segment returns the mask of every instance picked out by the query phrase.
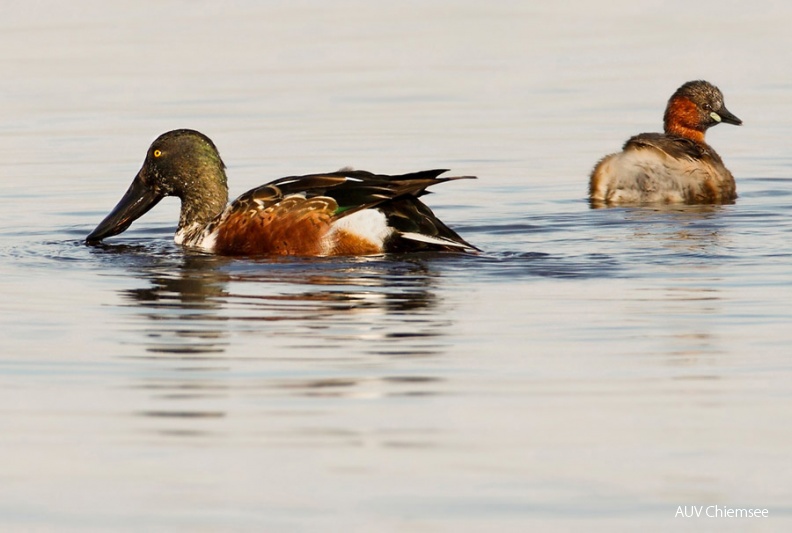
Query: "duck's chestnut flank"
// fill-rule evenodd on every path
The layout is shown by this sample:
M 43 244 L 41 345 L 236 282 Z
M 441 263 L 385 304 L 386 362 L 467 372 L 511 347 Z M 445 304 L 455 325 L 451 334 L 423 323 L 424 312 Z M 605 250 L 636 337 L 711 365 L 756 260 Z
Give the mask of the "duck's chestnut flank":
M 732 203 L 737 197 L 735 180 L 714 149 L 705 142 L 705 134 L 708 128 L 721 123 L 741 125 L 742 121 L 726 109 L 721 91 L 709 82 L 698 80 L 685 83 L 675 91 L 669 100 L 664 115 L 664 133 L 645 133 L 634 136 L 625 143 L 622 152 L 607 156 L 598 162 L 590 176 L 589 197 L 593 206 L 651 203 Z
M 122 232 L 166 196 L 178 196 L 181 200 L 181 213 L 175 237 L 177 243 L 224 255 L 245 255 L 266 254 L 312 256 L 357 255 L 430 250 L 439 251 L 475 251 L 479 250 L 441 222 L 419 198 L 431 186 L 447 181 L 472 177 L 438 177 L 447 170 L 430 170 L 394 176 L 351 170 L 282 178 L 247 192 L 228 205 L 228 190 L 224 164 L 215 145 L 208 137 L 194 130 L 181 129 L 165 133 L 154 141 L 148 151 L 141 169 L 116 207 L 85 239 L 91 244 Z

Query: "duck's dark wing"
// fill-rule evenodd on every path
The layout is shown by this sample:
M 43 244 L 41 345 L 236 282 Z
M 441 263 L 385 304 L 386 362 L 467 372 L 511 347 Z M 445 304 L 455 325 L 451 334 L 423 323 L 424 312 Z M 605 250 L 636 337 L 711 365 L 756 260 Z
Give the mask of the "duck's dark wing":
M 324 174 L 284 177 L 257 188 L 248 191 L 235 200 L 232 204 L 249 204 L 251 208 L 260 209 L 270 207 L 288 196 L 297 195 L 309 199 L 317 197 L 328 197 L 334 199 L 337 205 L 336 216 L 346 215 L 360 210 L 378 206 L 383 203 L 404 197 L 416 198 L 426 193 L 428 187 L 451 180 L 475 178 L 470 176 L 438 178 L 446 169 L 436 169 L 400 175 L 380 175 L 358 170 L 343 170 Z
M 665 153 L 672 158 L 688 158 L 696 160 L 708 158 L 720 160 L 719 156 L 708 146 L 684 137 L 657 133 L 642 133 L 627 140 L 623 147 L 624 150 L 646 148 L 651 148 L 659 150 Z
M 398 199 L 380 204 L 377 208 L 385 215 L 389 226 L 396 230 L 394 236 L 387 244 L 387 251 L 395 253 L 409 252 L 421 250 L 450 251 L 471 250 L 482 251 L 466 241 L 454 231 L 444 224 L 431 210 L 428 206 L 415 197 L 406 196 Z

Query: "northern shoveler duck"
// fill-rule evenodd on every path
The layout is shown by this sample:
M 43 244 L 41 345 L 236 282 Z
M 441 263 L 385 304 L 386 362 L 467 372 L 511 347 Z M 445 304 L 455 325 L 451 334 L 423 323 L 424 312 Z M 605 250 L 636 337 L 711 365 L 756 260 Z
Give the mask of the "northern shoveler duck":
M 724 165 L 719 155 L 705 141 L 705 133 L 707 129 L 722 122 L 741 126 L 742 121 L 726 109 L 721 91 L 715 86 L 703 80 L 686 82 L 670 98 L 664 114 L 664 133 L 642 133 L 631 138 L 624 144 L 622 152 L 609 155 L 599 161 L 591 174 L 589 196 L 593 206 L 650 203 L 732 203 L 737 197 L 734 177 Z
M 285 177 L 246 192 L 229 205 L 225 166 L 213 142 L 206 136 L 194 130 L 181 129 L 162 134 L 150 146 L 141 169 L 116 207 L 85 239 L 90 244 L 123 232 L 167 195 L 181 198 L 181 213 L 175 237 L 176 243 L 223 255 L 246 255 L 263 254 L 311 256 L 358 255 L 429 250 L 440 251 L 478 251 L 476 247 L 468 243 L 437 218 L 419 198 L 432 185 L 469 176 L 438 178 L 445 170 L 430 170 L 394 176 L 351 170 L 301 176 Z

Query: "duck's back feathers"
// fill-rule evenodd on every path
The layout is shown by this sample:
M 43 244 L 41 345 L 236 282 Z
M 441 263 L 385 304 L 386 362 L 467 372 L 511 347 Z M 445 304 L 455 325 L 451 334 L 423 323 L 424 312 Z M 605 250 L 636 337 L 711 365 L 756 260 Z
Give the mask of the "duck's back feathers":
M 342 170 L 330 173 L 287 177 L 281 178 L 263 186 L 251 190 L 239 197 L 233 204 L 277 202 L 284 198 L 294 195 L 299 195 L 309 199 L 315 197 L 331 197 L 338 203 L 339 215 L 343 213 L 350 214 L 356 211 L 373 207 L 383 202 L 402 196 L 409 195 L 417 197 L 425 193 L 428 187 L 450 180 L 465 178 L 461 177 L 438 178 L 438 176 L 448 170 L 439 169 L 394 176 L 380 175 L 358 170 Z

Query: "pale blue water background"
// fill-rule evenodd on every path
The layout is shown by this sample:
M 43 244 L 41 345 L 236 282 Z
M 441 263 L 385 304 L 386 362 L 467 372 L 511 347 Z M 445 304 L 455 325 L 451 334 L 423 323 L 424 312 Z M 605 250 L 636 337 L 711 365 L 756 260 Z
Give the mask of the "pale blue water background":
M 7 4 L 0 19 L 0 411 L 0 531 L 784 531 L 792 521 L 792 346 L 792 159 L 789 140 L 792 129 L 792 8 L 787 3 L 667 2 L 323 2 L 39 2 Z M 228 165 L 232 196 L 279 176 L 337 169 L 346 165 L 387 173 L 442 167 L 480 179 L 440 186 L 426 200 L 443 220 L 486 251 L 485 255 L 277 261 L 225 259 L 186 253 L 171 242 L 178 201 L 165 202 L 106 247 L 88 248 L 80 241 L 121 197 L 157 134 L 179 127 L 197 128 L 214 139 Z M 740 199 L 731 207 L 590 210 L 585 200 L 587 175 L 594 163 L 636 132 L 659 130 L 666 99 L 682 82 L 700 77 L 719 85 L 744 127 L 718 126 L 707 135 L 737 178 Z M 679 505 L 769 508 L 767 519 L 674 519 Z

